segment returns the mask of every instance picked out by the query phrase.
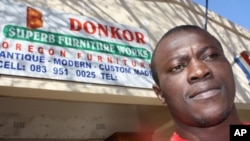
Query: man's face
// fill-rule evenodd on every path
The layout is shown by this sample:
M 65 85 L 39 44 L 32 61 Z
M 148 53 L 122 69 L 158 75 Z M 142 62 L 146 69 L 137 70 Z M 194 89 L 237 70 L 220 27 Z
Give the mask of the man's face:
M 161 41 L 155 54 L 156 70 L 159 80 L 159 85 L 154 85 L 153 88 L 159 97 L 161 97 L 167 104 L 176 122 L 183 123 L 194 126 L 205 127 L 218 124 L 226 118 L 230 112 L 233 105 L 235 93 L 235 87 L 232 70 L 231 66 L 225 57 L 223 52 L 216 40 L 203 31 L 179 31 L 170 35 Z

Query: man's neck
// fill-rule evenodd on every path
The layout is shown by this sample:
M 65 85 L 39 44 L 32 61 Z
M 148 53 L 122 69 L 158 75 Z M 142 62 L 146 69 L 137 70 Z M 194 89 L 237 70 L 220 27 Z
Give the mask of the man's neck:
M 230 114 L 226 120 L 215 126 L 204 128 L 196 127 L 192 127 L 181 124 L 176 123 L 176 131 L 179 136 L 187 140 L 198 141 L 229 141 L 229 137 L 230 137 L 229 133 L 229 129 L 231 124 L 241 124 L 241 122 L 237 114 L 237 112 L 235 106 L 234 106 Z

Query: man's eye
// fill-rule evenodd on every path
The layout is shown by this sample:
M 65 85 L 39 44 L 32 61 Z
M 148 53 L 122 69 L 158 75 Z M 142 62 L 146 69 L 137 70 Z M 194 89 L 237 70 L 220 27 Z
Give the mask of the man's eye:
M 174 67 L 170 69 L 170 72 L 178 72 L 184 69 L 184 65 L 178 65 L 174 66 Z
M 214 54 L 210 54 L 206 56 L 205 57 L 203 60 L 208 61 L 212 60 L 218 57 L 220 55 L 216 53 L 212 53 Z

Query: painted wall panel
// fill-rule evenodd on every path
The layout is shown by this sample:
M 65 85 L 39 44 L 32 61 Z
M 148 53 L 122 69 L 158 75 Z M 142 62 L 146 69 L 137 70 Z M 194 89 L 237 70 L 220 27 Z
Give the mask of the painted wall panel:
M 59 12 L 77 14 L 108 21 L 127 25 L 145 29 L 149 35 L 152 50 L 158 40 L 167 30 L 176 25 L 191 24 L 202 26 L 204 25 L 204 7 L 198 5 L 189 0 L 181 1 L 183 0 L 171 0 L 165 1 L 149 0 L 145 1 L 141 0 L 132 1 L 112 0 L 114 1 L 106 0 L 101 1 L 81 0 L 77 0 L 73 1 L 69 0 L 61 1 L 62 0 L 44 1 L 38 0 L 34 1 L 30 0 L 15 0 L 19 3 L 27 3 L 34 6 L 38 6 L 55 10 Z M 236 79 L 237 90 L 236 103 L 250 103 L 250 90 L 247 79 L 241 69 L 236 64 L 234 61 L 234 57 L 244 50 L 249 50 L 250 38 L 250 32 L 223 18 L 211 11 L 209 11 L 209 15 L 208 30 L 220 40 L 224 48 L 225 53 L 233 67 Z M 2 75 L 1 78 L 5 81 L 1 81 L 0 85 L 6 88 L 11 87 L 17 87 L 48 90 L 60 90 L 79 94 L 79 97 L 85 93 L 94 94 L 101 94 L 100 97 L 104 95 L 121 95 L 152 98 L 152 105 L 160 105 L 154 100 L 156 99 L 154 93 L 149 89 L 137 89 L 126 87 L 120 87 L 96 85 L 83 83 L 76 83 L 60 81 L 33 79 L 29 79 L 21 77 L 11 77 Z M 20 94 L 20 95 L 15 94 L 11 96 L 18 96 L 38 98 L 41 96 Z M 48 95 L 48 99 L 53 98 Z M 69 98 L 74 100 L 74 97 Z M 7 92 L 10 91 L 8 88 Z M 9 95 L 5 93 L 4 95 Z

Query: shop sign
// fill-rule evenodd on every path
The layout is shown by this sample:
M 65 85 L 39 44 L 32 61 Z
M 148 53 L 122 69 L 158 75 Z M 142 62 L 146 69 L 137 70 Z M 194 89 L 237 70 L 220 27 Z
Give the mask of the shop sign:
M 0 28 L 0 73 L 10 75 L 60 80 L 102 84 L 146 88 L 151 88 L 153 81 L 151 77 L 150 62 L 152 55 L 148 34 L 144 29 L 120 24 L 78 15 L 57 12 L 50 9 L 45 9 L 25 4 L 15 2 L 8 0 L 0 0 Z
M 249 86 L 250 84 L 250 52 L 248 51 L 242 51 L 239 56 L 235 57 L 235 61 L 241 69 L 245 74 L 247 78 Z

